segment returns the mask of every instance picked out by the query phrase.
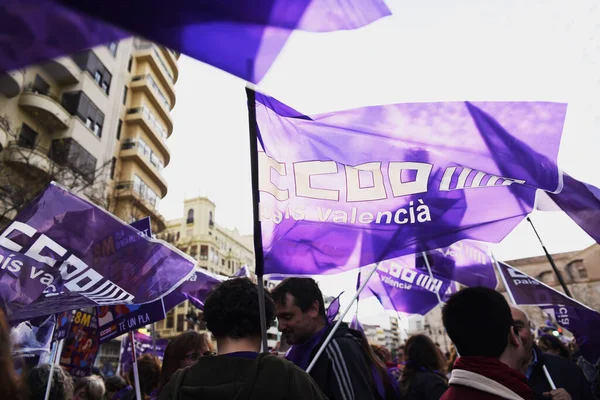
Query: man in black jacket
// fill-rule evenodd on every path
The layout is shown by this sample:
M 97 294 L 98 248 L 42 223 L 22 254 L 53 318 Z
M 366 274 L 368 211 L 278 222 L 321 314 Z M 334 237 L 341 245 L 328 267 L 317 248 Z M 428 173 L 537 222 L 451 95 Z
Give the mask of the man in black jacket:
M 523 361 L 522 371 L 526 376 L 538 399 L 552 399 L 595 400 L 596 398 L 591 391 L 590 385 L 582 371 L 576 364 L 564 358 L 543 352 L 533 343 L 533 337 L 532 326 L 528 316 L 524 311 L 516 307 L 511 307 L 515 327 L 519 330 L 519 334 L 530 357 Z M 553 391 L 544 372 L 545 365 L 557 389 Z
M 289 361 L 272 355 L 258 353 L 261 345 L 261 331 L 271 325 L 274 320 L 274 305 L 270 296 L 265 293 L 265 307 L 268 326 L 261 326 L 259 312 L 257 286 L 246 278 L 235 278 L 221 283 L 210 293 L 205 303 L 204 317 L 208 330 L 212 332 L 217 341 L 218 356 L 201 357 L 195 365 L 176 372 L 160 394 L 159 400 L 261 400 L 265 399 L 286 400 L 328 400 L 310 376 Z
M 287 278 L 272 290 L 279 330 L 283 333 L 288 343 L 293 345 L 286 357 L 305 370 L 311 362 L 333 327 L 327 322 L 322 294 L 316 282 L 310 278 Z M 375 392 L 367 359 L 357 339 L 350 332 L 346 323 L 342 323 L 310 372 L 312 377 L 330 400 L 371 400 L 376 398 Z

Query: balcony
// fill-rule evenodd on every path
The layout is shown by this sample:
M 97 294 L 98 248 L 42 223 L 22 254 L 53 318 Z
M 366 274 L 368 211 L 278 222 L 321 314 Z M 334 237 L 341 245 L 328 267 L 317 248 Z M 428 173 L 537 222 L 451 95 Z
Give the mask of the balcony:
M 162 53 L 173 71 L 173 82 L 176 83 L 178 79 L 178 74 L 177 57 L 175 53 L 171 50 L 165 47 L 161 47 Z
M 134 46 L 138 49 L 134 52 L 134 55 L 139 61 L 148 62 L 151 66 L 161 81 L 161 82 L 166 89 L 168 98 L 172 108 L 175 104 L 176 98 L 175 99 L 174 78 L 168 71 L 160 53 L 158 51 L 155 45 L 151 44 L 143 44 Z
M 124 144 L 120 151 L 119 155 L 122 160 L 131 161 L 135 162 L 139 166 L 148 174 L 152 177 L 154 181 L 159 187 L 161 197 L 164 198 L 167 193 L 167 183 L 160 173 L 159 169 L 152 164 L 150 159 L 143 152 L 137 143 L 124 143 Z
M 136 91 L 143 91 L 146 96 L 151 100 L 156 109 L 160 111 L 162 117 L 166 123 L 168 132 L 173 132 L 173 122 L 170 113 L 171 107 L 169 102 L 156 83 L 150 74 L 138 75 L 133 77 L 130 86 L 131 90 Z
M 43 64 L 43 68 L 60 84 L 75 84 L 79 82 L 81 74 L 81 70 L 71 58 L 66 56 L 50 60 Z
M 119 181 L 115 186 L 115 197 L 122 200 L 135 202 L 135 205 L 139 207 L 143 213 L 150 215 L 153 222 L 157 223 L 157 232 L 163 231 L 166 227 L 166 220 L 160 213 L 156 207 L 156 205 L 140 192 L 134 188 L 134 184 L 133 181 Z
M 69 123 L 71 116 L 61 105 L 58 96 L 54 95 L 49 92 L 45 94 L 36 92 L 30 88 L 24 90 L 19 100 L 19 105 L 30 114 L 42 125 L 51 130 L 65 129 L 69 127 Z
M 165 130 L 156 120 L 150 111 L 145 107 L 128 108 L 125 122 L 133 124 L 139 124 L 145 131 L 159 149 L 162 154 L 165 161 L 165 167 L 170 161 L 170 153 L 166 142 L 167 134 Z
M 9 141 L 10 135 L 10 126 L 8 122 L 5 118 L 1 117 L 0 118 L 0 151 L 7 147 Z
M 23 143 L 16 141 L 9 141 L 5 149 L 2 153 L 3 158 L 5 162 L 10 163 L 24 164 L 24 168 L 33 168 L 46 174 L 50 174 L 53 168 L 53 163 L 47 155 L 49 150 L 38 146 L 29 146 Z
M 12 72 L 0 72 L 0 93 L 9 98 L 13 98 L 20 94 L 23 87 L 24 76 L 22 71 L 17 70 Z

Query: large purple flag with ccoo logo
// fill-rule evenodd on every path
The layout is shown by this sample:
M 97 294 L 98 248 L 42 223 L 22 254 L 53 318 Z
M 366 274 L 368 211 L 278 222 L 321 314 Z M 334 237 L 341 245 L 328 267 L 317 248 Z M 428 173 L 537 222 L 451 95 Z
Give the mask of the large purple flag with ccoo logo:
M 401 104 L 367 107 L 307 116 L 272 98 L 248 89 L 250 118 L 255 118 L 258 146 L 260 206 L 264 254 L 264 273 L 301 274 L 317 275 L 342 271 L 420 251 L 442 248 L 465 238 L 498 243 L 532 210 L 537 190 L 559 191 L 563 182 L 556 163 L 567 104 L 536 102 L 453 102 Z M 531 147 L 536 150 L 524 157 Z
M 501 277 L 510 299 L 515 305 L 530 305 L 539 306 L 542 310 L 551 315 L 559 325 L 573 333 L 583 356 L 588 361 L 593 364 L 597 363 L 600 359 L 600 337 L 598 333 L 600 329 L 600 313 L 574 300 L 539 281 L 523 273 L 504 263 L 500 262 L 498 266 Z
M 0 273 L 0 298 L 10 320 L 17 321 L 80 308 L 114 304 L 141 304 L 154 301 L 168 294 L 188 279 L 194 269 L 194 260 L 182 253 L 158 241 L 146 238 L 136 230 L 95 205 L 72 194 L 55 184 L 51 184 L 26 208 L 22 210 L 16 218 L 0 235 L 0 258 L 2 262 Z
M 8 71 L 44 60 L 83 50 L 134 35 L 142 36 L 257 84 L 271 66 L 293 31 L 326 32 L 359 28 L 390 14 L 383 0 L 260 0 L 224 0 L 214 1 L 172 0 L 166 8 L 163 0 L 123 1 L 116 7 L 107 7 L 105 3 L 92 0 L 5 0 L 0 3 L 0 71 Z M 147 53 L 161 64 L 174 85 L 178 77 L 167 65 L 176 63 L 177 55 L 167 51 L 163 53 L 148 42 L 135 42 L 136 50 Z

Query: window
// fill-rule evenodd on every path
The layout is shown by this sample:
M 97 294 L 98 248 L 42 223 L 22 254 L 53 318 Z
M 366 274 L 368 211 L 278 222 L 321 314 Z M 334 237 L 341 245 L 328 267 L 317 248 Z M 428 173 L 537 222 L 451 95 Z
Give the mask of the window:
M 206 245 L 201 245 L 200 250 L 200 260 L 208 260 L 208 246 Z
M 121 134 L 122 124 L 122 120 L 119 119 L 117 128 L 116 139 L 119 140 L 120 140 Z
M 167 313 L 166 324 L 166 328 L 168 329 L 172 329 L 174 326 L 174 313 L 175 312 L 171 311 Z
M 221 265 L 224 266 L 225 266 L 225 259 L 221 259 Z
M 128 89 L 126 85 L 124 88 L 123 100 L 123 104 L 126 105 L 127 96 L 128 92 Z
M 66 138 L 62 139 L 53 139 L 49 154 L 49 157 L 59 165 L 65 165 L 75 172 L 81 174 L 83 179 L 89 183 L 93 182 L 97 160 L 82 146 L 78 142 L 72 138 Z
M 109 52 L 115 57 L 117 52 L 118 43 L 116 42 L 110 42 L 107 47 L 108 47 Z
M 197 245 L 193 245 L 191 248 L 190 254 L 195 260 L 198 255 L 198 247 Z
M 102 77 L 103 77 L 101 72 L 100 71 L 96 71 L 94 75 L 94 80 L 100 85 L 102 82 Z
M 34 93 L 44 95 L 48 95 L 48 94 L 50 90 L 50 85 L 42 78 L 38 75 L 36 75 L 35 79 L 31 88 L 31 91 Z
M 103 81 L 101 85 L 103 91 L 108 95 L 109 89 L 109 87 L 107 83 Z
M 177 317 L 177 332 L 181 332 L 184 331 L 184 315 L 180 314 Z
M 114 156 L 112 159 L 110 174 L 110 178 L 111 180 L 114 179 L 115 170 L 116 166 L 116 162 L 117 160 Z
M 193 209 L 189 209 L 188 211 L 186 223 L 193 223 L 194 221 L 194 211 Z
M 213 215 L 212 211 L 209 211 L 209 227 L 213 227 L 214 225 L 213 219 Z
M 24 123 L 23 122 L 21 129 L 18 140 L 18 146 L 33 149 L 36 143 L 38 133 L 34 131 L 34 130 Z
M 86 126 L 90 129 L 93 129 L 94 122 L 91 118 L 87 117 L 89 118 L 86 118 L 86 123 L 85 121 Z
M 228 260 L 227 263 L 228 265 L 227 266 L 229 270 L 231 267 L 231 261 Z
M 582 259 L 577 259 L 570 262 L 566 265 L 565 270 L 567 274 L 571 281 L 579 281 L 588 279 L 588 275 L 587 270 Z
M 180 238 L 180 232 L 177 232 L 176 236 L 176 240 L 177 242 Z
M 102 126 L 97 123 L 94 124 L 94 128 L 93 130 L 95 135 L 99 138 L 101 138 L 102 130 Z
M 128 64 L 128 72 L 132 72 L 131 71 L 133 61 L 133 57 L 130 57 Z
M 103 91 L 108 94 L 110 87 L 112 76 L 108 69 L 104 65 L 96 55 L 93 50 L 87 50 L 73 55 L 71 57 L 81 70 L 88 72 L 90 76 Z

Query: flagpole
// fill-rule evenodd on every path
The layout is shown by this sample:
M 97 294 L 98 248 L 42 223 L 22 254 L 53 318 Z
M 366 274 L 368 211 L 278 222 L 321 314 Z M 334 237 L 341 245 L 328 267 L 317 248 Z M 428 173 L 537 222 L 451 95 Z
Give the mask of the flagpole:
M 152 344 L 153 356 L 156 357 L 156 330 L 154 321 L 151 325 L 151 330 Z
M 132 348 L 131 351 L 133 359 L 132 365 L 134 374 L 134 383 L 136 395 L 136 400 L 142 400 L 139 377 L 139 373 L 138 369 L 137 358 L 135 348 L 135 341 L 133 331 L 131 331 L 128 333 L 129 335 Z
M 529 216 L 527 216 L 527 220 L 530 224 L 542 247 L 548 260 L 549 261 L 554 272 L 557 277 L 559 282 L 563 289 L 566 295 L 573 298 L 566 284 L 551 255 L 547 250 L 533 223 Z
M 251 175 L 253 206 L 254 228 L 253 241 L 254 239 L 255 267 L 255 273 L 257 277 L 258 293 L 259 311 L 261 327 L 261 332 L 262 352 L 268 352 L 267 326 L 265 306 L 264 269 L 264 254 L 262 244 L 262 230 L 259 212 L 259 204 L 260 200 L 259 185 L 258 145 L 258 128 L 256 118 L 256 112 L 255 91 L 248 84 L 246 91 L 248 102 L 249 132 L 250 146 Z
M 64 339 L 62 339 L 54 344 L 50 358 L 50 370 L 44 399 L 47 400 L 49 399 L 55 366 L 57 356 L 59 348 L 62 352 L 62 348 L 61 344 Z M 58 320 L 54 327 L 52 336 L 54 336 L 58 325 Z
M 373 268 L 370 272 L 367 278 L 361 285 L 359 289 L 355 294 L 350 302 L 343 312 L 317 352 L 306 370 L 307 373 L 311 373 L 310 372 L 329 343 L 333 337 L 336 331 L 342 322 L 343 319 L 348 313 L 359 296 L 366 286 L 368 282 L 376 271 L 380 263 L 376 263 Z
M 427 256 L 426 252 L 422 251 L 422 257 L 424 258 L 425 262 L 430 277 L 433 281 L 435 279 L 432 273 L 431 267 Z M 440 308 L 443 308 L 443 303 L 440 296 L 438 288 L 435 292 L 437 297 Z

